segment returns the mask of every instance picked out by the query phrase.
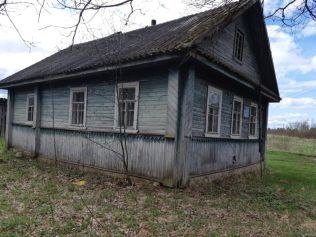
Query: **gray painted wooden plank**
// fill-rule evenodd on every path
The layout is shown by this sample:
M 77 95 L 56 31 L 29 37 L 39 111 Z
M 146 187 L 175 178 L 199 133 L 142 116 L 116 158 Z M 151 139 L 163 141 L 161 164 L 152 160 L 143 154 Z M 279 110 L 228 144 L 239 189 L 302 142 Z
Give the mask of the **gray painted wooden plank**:
M 8 90 L 7 101 L 7 106 L 6 130 L 5 138 L 6 142 L 6 147 L 7 149 L 11 147 L 12 145 L 12 126 L 14 107 L 14 91 L 11 89 Z

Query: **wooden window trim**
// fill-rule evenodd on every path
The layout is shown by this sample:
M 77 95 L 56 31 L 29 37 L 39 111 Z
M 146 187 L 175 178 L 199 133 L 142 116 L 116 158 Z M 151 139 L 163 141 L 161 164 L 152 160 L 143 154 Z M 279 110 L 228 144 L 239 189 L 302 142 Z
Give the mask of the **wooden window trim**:
M 211 86 L 208 86 L 207 99 L 206 116 L 206 122 L 205 133 L 205 137 L 220 137 L 221 120 L 222 106 L 222 94 L 223 94 L 222 90 L 215 88 Z M 214 133 L 208 131 L 208 118 L 209 100 L 209 95 L 211 91 L 212 91 L 219 94 L 220 95 L 218 120 L 218 132 Z
M 241 138 L 242 132 L 242 128 L 243 114 L 242 116 L 243 110 L 243 99 L 241 97 L 235 96 L 234 95 L 232 110 L 231 125 L 231 138 L 237 138 L 235 139 Z M 234 134 L 233 131 L 233 126 L 234 108 L 235 104 L 234 102 L 237 101 L 241 103 L 240 118 L 239 128 L 240 133 L 238 134 Z
M 117 93 L 120 88 L 135 88 L 135 107 L 134 114 L 133 129 L 127 128 L 129 129 L 125 129 L 125 132 L 132 133 L 136 133 L 138 132 L 137 127 L 138 129 L 138 115 L 139 95 L 139 81 L 136 81 L 134 82 L 118 83 L 115 87 L 115 99 L 114 97 L 115 102 L 114 121 L 114 130 L 119 131 L 120 129 L 118 125 L 118 111 L 119 113 L 118 104 L 118 97 Z
M 243 62 L 244 49 L 245 41 L 245 35 L 244 33 L 240 28 L 236 27 L 235 31 L 234 42 L 233 55 L 234 61 L 235 59 L 238 63 L 242 64 Z M 237 51 L 239 48 L 240 47 L 236 44 L 241 42 L 239 41 L 237 42 L 239 34 L 242 38 L 242 44 L 240 50 L 241 48 L 241 58 L 238 58 L 236 50 Z
M 86 120 L 87 102 L 87 87 L 72 87 L 74 88 L 70 88 L 70 95 L 69 112 L 69 125 L 72 127 L 85 128 L 86 126 Z M 73 93 L 75 93 L 76 92 L 84 92 L 84 112 L 83 123 L 82 125 L 78 124 L 72 124 L 72 112 L 73 97 Z
M 257 139 L 258 137 L 258 106 L 257 104 L 252 102 L 250 106 L 250 110 L 249 125 L 248 130 L 249 128 L 249 139 Z M 254 107 L 256 108 L 256 114 L 255 129 L 255 135 L 251 135 L 250 132 L 250 127 L 251 123 L 250 125 L 251 113 L 251 108 Z
M 28 95 L 27 93 L 26 108 L 26 115 L 25 120 L 26 118 L 26 123 L 31 124 L 34 122 L 34 118 L 35 102 L 35 94 L 33 93 L 29 93 Z M 29 121 L 31 120 L 28 120 L 28 110 L 30 106 L 29 105 L 29 101 L 30 97 L 33 97 L 34 102 L 33 107 L 33 120 Z

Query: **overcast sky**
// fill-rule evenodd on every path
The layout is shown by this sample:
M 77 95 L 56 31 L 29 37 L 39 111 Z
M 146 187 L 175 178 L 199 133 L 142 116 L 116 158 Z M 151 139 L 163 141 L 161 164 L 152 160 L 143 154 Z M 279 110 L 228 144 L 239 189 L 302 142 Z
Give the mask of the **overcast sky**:
M 283 99 L 281 103 L 270 105 L 269 127 L 282 127 L 291 122 L 304 119 L 316 121 L 316 49 L 315 45 L 316 39 L 316 23 L 311 23 L 304 29 L 298 30 L 295 35 L 273 22 L 267 22 L 269 37 L 281 95 Z M 14 10 L 11 14 L 15 16 L 13 19 L 21 34 L 24 38 L 34 43 L 36 47 L 28 48 L 21 40 L 6 17 L 0 16 L 0 80 L 34 63 L 71 44 L 70 29 L 63 29 L 54 26 L 71 26 L 75 20 L 72 12 L 50 9 L 42 13 L 40 20 L 38 22 L 38 9 L 24 6 Z M 150 25 L 151 19 L 156 19 L 158 23 L 178 18 L 192 13 L 196 11 L 185 4 L 185 0 L 135 0 L 135 9 L 141 8 L 141 11 L 136 11 L 132 16 L 128 25 L 124 24 L 124 18 L 129 11 L 128 6 L 112 11 L 101 12 L 95 17 L 89 13 L 85 16 L 87 28 L 83 25 L 80 29 L 76 38 L 77 43 L 108 35 L 116 31 L 125 31 Z M 266 2 L 266 10 L 272 9 L 276 1 L 270 0 Z

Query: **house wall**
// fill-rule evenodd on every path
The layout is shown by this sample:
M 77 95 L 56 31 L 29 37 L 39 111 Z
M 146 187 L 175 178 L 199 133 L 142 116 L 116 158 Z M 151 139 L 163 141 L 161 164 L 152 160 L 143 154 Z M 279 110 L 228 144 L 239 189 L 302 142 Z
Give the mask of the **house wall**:
M 122 153 L 118 134 L 114 129 L 114 117 L 115 83 L 111 78 L 92 79 L 74 83 L 66 82 L 49 86 L 42 86 L 40 90 L 40 121 L 41 127 L 40 131 L 38 155 L 65 162 L 117 172 L 124 172 L 118 153 Z M 128 81 L 139 81 L 138 134 L 128 134 L 127 141 L 129 160 L 129 169 L 132 175 L 150 178 L 168 183 L 172 176 L 174 149 L 174 139 L 164 137 L 167 125 L 168 89 L 168 70 L 162 70 L 153 74 L 142 72 L 138 75 L 134 73 L 128 76 Z M 13 147 L 34 153 L 35 149 L 35 130 L 30 123 L 26 122 L 27 94 L 34 93 L 34 88 L 21 88 L 14 91 L 12 139 L 11 143 Z M 77 129 L 69 125 L 70 87 L 87 87 L 87 105 L 86 128 L 82 129 Z M 54 124 L 55 130 L 53 130 L 53 103 L 54 105 Z
M 229 86 L 229 82 L 219 84 L 215 82 L 224 78 L 211 78 L 216 75 L 201 73 L 197 68 L 194 86 L 194 96 L 192 128 L 192 136 L 187 143 L 190 148 L 192 154 L 189 158 L 188 167 L 188 172 L 190 177 L 202 176 L 209 174 L 251 165 L 258 163 L 260 161 L 259 144 L 259 139 L 249 139 L 249 119 L 242 116 L 241 136 L 237 139 L 231 137 L 232 115 L 234 96 L 242 97 L 244 106 L 250 106 L 251 102 L 257 103 L 254 99 L 248 97 L 249 95 L 234 91 L 232 86 Z M 207 137 L 205 133 L 206 129 L 207 98 L 208 94 L 208 85 L 216 88 L 222 90 L 222 104 L 220 130 L 220 136 L 215 138 Z M 257 126 L 257 135 L 260 132 Z
M 260 76 L 259 68 L 257 59 L 255 54 L 254 45 L 252 41 L 252 33 L 249 28 L 246 16 L 242 15 L 233 22 L 226 27 L 220 29 L 211 36 L 208 37 L 200 43 L 198 47 L 204 54 L 208 54 L 216 59 L 215 61 L 228 67 L 232 70 L 246 77 L 246 78 L 255 82 L 259 82 Z M 242 63 L 235 60 L 233 56 L 234 48 L 234 42 L 236 27 L 241 30 L 245 36 L 243 56 L 243 59 Z
M 206 131 L 206 109 L 207 105 L 208 85 L 220 89 L 222 92 L 222 109 L 221 114 L 220 137 L 223 138 L 231 138 L 231 131 L 232 115 L 234 95 L 235 96 L 241 97 L 243 100 L 243 105 L 247 105 L 250 106 L 251 102 L 257 103 L 255 101 L 245 97 L 241 94 L 238 94 L 218 86 L 215 84 L 207 81 L 207 78 L 203 78 L 198 76 L 196 78 L 194 90 L 194 96 L 193 119 L 192 132 L 194 136 L 204 136 Z M 242 117 L 241 135 L 240 139 L 248 139 L 249 135 L 249 118 Z M 258 129 L 257 132 L 258 135 Z
M 27 110 L 26 106 L 27 102 L 27 95 L 34 92 L 33 88 L 23 88 L 21 89 L 16 89 L 14 94 L 13 111 L 13 123 L 16 123 L 27 124 L 26 119 L 27 121 L 27 113 L 26 115 Z
M 87 101 L 86 128 L 96 130 L 106 130 L 110 131 L 114 129 L 115 87 L 115 83 L 111 78 L 91 83 L 87 83 L 59 85 L 52 89 L 48 88 L 44 88 L 41 93 L 41 126 L 46 127 L 53 127 L 53 112 L 52 105 L 54 104 L 54 118 L 55 127 L 60 128 L 71 128 L 69 122 L 70 89 L 73 87 L 87 87 Z M 135 75 L 129 77 L 129 81 L 139 81 L 139 96 L 138 119 L 138 129 L 140 133 L 159 133 L 163 135 L 166 127 L 167 117 L 168 80 L 168 70 L 159 72 L 155 75 L 141 74 L 139 76 Z M 22 114 L 23 112 L 20 106 L 15 112 Z M 19 98 L 26 97 L 23 93 Z M 23 105 L 25 106 L 26 101 Z
M 133 175 L 150 178 L 168 184 L 175 185 L 180 180 L 175 180 L 175 160 L 182 159 L 181 167 L 177 172 L 185 176 L 178 176 L 186 180 L 183 184 L 190 178 L 242 167 L 260 162 L 259 141 L 248 139 L 248 120 L 243 118 L 241 139 L 234 139 L 230 138 L 233 96 L 237 95 L 244 98 L 244 104 L 250 104 L 251 100 L 245 96 L 219 86 L 212 80 L 208 80 L 213 74 L 197 73 L 196 68 L 191 66 L 188 74 L 182 74 L 166 70 L 152 76 L 142 74 L 130 76 L 130 81 L 140 80 L 139 101 L 138 134 L 128 134 L 127 141 L 129 152 L 129 170 Z M 118 135 L 113 129 L 114 113 L 114 105 L 115 85 L 113 81 L 100 79 L 74 84 L 65 83 L 48 88 L 42 88 L 40 93 L 41 101 L 41 124 L 38 154 L 52 159 L 56 158 L 60 161 L 118 172 L 123 172 L 122 163 L 116 155 L 120 150 Z M 12 133 L 12 145 L 24 150 L 35 151 L 35 130 L 26 121 L 26 95 L 31 92 L 33 88 L 16 90 L 14 94 L 14 117 Z M 220 138 L 205 138 L 206 107 L 208 85 L 222 89 L 223 93 Z M 79 130 L 69 126 L 69 104 L 70 90 L 72 86 L 78 87 L 87 86 L 87 114 L 86 129 Z M 180 84 L 184 85 L 182 98 L 186 98 L 186 102 L 181 107 L 186 109 L 181 112 L 184 132 L 178 134 L 182 137 L 181 142 L 175 142 L 177 138 L 166 136 L 167 121 L 172 121 L 170 111 L 174 111 L 172 98 L 177 98 L 178 82 L 187 80 L 191 83 Z M 52 129 L 52 102 L 54 102 L 55 120 L 55 130 Z M 177 151 L 182 151 L 181 157 L 176 157 Z M 172 126 L 177 127 L 177 123 Z

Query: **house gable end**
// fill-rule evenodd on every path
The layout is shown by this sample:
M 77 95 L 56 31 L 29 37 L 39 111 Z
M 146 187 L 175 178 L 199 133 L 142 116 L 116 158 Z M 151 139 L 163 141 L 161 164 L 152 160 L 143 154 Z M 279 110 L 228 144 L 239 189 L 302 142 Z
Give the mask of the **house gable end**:
M 211 58 L 215 62 L 224 66 L 232 71 L 237 73 L 243 76 L 249 80 L 255 83 L 259 83 L 260 79 L 260 73 L 255 53 L 254 52 L 254 45 L 252 41 L 251 32 L 249 28 L 244 15 L 242 15 L 225 27 L 213 33 L 198 44 L 197 48 L 199 52 Z M 243 48 L 242 61 L 237 60 L 234 56 L 234 47 L 235 37 L 236 31 L 240 31 L 244 36 L 244 43 Z
M 198 52 L 220 65 L 250 82 L 257 85 L 261 85 L 267 88 L 276 95 L 279 96 L 279 94 L 274 67 L 270 47 L 268 36 L 266 30 L 260 3 L 256 3 L 248 10 L 226 26 L 218 30 L 211 33 L 200 42 L 197 46 Z M 236 31 L 242 32 L 244 36 L 244 41 L 242 59 L 241 63 L 234 57 L 235 37 Z

